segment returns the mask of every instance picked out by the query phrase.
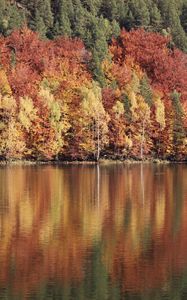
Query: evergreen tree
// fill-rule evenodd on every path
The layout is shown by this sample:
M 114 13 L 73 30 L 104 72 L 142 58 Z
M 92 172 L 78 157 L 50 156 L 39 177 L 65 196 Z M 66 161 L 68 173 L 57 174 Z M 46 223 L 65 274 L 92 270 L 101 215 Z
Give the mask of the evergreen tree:
M 103 0 L 101 6 L 100 12 L 103 16 L 111 21 L 115 19 L 117 19 L 118 13 L 117 5 L 116 0 L 110 0 L 112 1 L 104 0 Z
M 124 27 L 128 30 L 130 30 L 134 25 L 134 17 L 132 12 L 130 8 L 128 8 L 127 14 L 125 20 L 120 24 L 123 24 L 123 28 Z
M 120 28 L 119 23 L 115 20 L 113 20 L 111 24 L 112 32 L 112 36 L 116 38 L 119 36 L 120 32 Z
M 128 96 L 124 94 L 123 97 L 123 103 L 125 112 L 125 116 L 128 122 L 131 122 L 132 120 L 132 115 L 131 106 L 131 102 L 128 97 Z
M 124 23 L 127 17 L 129 6 L 128 8 L 128 3 L 123 1 L 124 0 L 118 0 L 117 3 L 117 15 L 115 19 L 117 21 L 118 21 L 120 26 L 123 27 L 124 27 Z
M 81 1 L 83 5 L 86 9 L 87 10 L 93 15 L 96 16 L 99 14 L 100 7 L 101 5 L 101 1 L 103 0 L 83 0 Z
M 178 148 L 183 142 L 184 137 L 185 139 L 185 133 L 183 125 L 183 119 L 184 115 L 181 103 L 180 102 L 180 97 L 181 95 L 176 91 L 174 91 L 171 96 L 174 112 L 174 117 L 173 132 L 173 136 L 175 148 L 176 153 Z
M 181 14 L 180 18 L 181 24 L 185 32 L 187 33 L 187 0 L 186 3 L 183 5 Z
M 6 5 L 5 0 L 0 0 L 0 33 L 4 34 L 4 33 L 8 26 L 8 21 L 6 15 L 5 17 L 5 13 Z
M 12 4 L 8 3 L 4 0 L 0 0 L 0 33 L 4 34 L 5 36 L 11 33 L 14 29 L 19 28 L 24 24 L 25 19 L 25 15 L 23 10 L 19 10 L 15 4 Z
M 32 30 L 39 32 L 42 37 L 45 37 L 50 29 L 53 25 L 53 16 L 51 8 L 51 4 L 50 0 L 33 0 L 29 2 L 28 8 L 30 12 L 29 25 Z
M 47 27 L 46 27 L 43 19 L 40 15 L 40 13 L 36 10 L 33 22 L 31 21 L 30 25 L 32 29 L 33 30 L 38 32 L 41 38 L 45 38 L 46 36 L 47 31 Z
M 53 30 L 54 36 L 60 35 L 67 36 L 71 36 L 72 32 L 71 27 L 71 23 L 69 18 L 68 3 L 70 1 L 64 0 L 59 0 L 57 12 L 57 14 L 55 17 L 55 21 Z
M 170 28 L 174 43 L 177 46 L 181 49 L 185 51 L 187 51 L 187 37 L 185 34 L 185 32 L 181 24 L 180 19 L 178 5 L 175 1 L 176 0 L 167 0 L 163 1 L 159 0 L 159 6 L 162 16 L 165 27 L 166 28 Z
M 110 26 L 109 22 L 106 22 L 106 19 L 102 18 L 93 18 L 92 20 L 91 35 L 92 44 L 91 42 L 89 46 L 92 52 L 91 70 L 92 70 L 95 79 L 102 85 L 104 85 L 105 79 L 104 80 L 104 75 L 102 69 L 102 62 L 106 56 L 108 51 L 108 47 L 107 38 L 109 38 L 109 26 Z
M 10 5 L 8 11 L 8 27 L 6 33 L 6 34 L 10 34 L 14 29 L 19 28 L 24 24 L 25 19 L 25 15 L 23 10 L 19 10 L 15 5 Z
M 83 40 L 86 39 L 86 32 L 88 28 L 87 27 L 87 20 L 88 14 L 82 5 L 80 0 L 73 0 L 74 10 L 74 17 L 72 25 L 73 29 L 73 35 L 76 36 L 83 38 Z
M 140 92 L 144 99 L 147 104 L 151 107 L 153 103 L 153 98 L 152 91 L 149 84 L 147 76 L 145 76 L 141 79 L 140 84 Z
M 143 0 L 131 0 L 129 4 L 129 8 L 131 13 L 133 17 L 133 22 L 132 27 L 145 27 L 149 25 L 150 23 L 150 14 L 147 6 L 145 1 Z
M 162 20 L 160 11 L 159 10 L 155 3 L 151 3 L 150 10 L 150 20 L 151 30 L 157 31 L 161 29 Z

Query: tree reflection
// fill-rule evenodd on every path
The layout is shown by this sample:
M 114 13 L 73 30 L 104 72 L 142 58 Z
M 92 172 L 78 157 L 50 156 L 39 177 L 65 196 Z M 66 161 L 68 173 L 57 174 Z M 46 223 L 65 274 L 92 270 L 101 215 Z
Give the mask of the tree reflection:
M 187 239 L 186 235 L 187 227 L 187 207 L 186 202 L 187 188 L 185 182 L 187 174 L 187 169 L 185 165 L 172 166 L 141 164 L 140 165 L 76 166 L 57 167 L 53 166 L 35 167 L 9 167 L 0 169 L 0 178 L 2 183 L 0 190 L 0 265 L 0 285 L 4 298 L 13 299 L 15 295 L 19 295 L 20 299 L 30 295 L 31 299 L 37 299 L 41 293 L 44 300 L 50 292 L 56 295 L 56 299 L 122 299 L 123 294 L 142 295 L 156 295 L 156 290 L 161 300 L 162 294 L 170 294 L 173 288 L 172 282 L 181 276 L 187 267 Z M 184 272 L 183 282 L 187 278 Z

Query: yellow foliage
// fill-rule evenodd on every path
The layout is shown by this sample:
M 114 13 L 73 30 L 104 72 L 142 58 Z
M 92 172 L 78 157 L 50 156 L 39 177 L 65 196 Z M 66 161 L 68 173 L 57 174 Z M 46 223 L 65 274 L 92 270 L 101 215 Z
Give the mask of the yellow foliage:
M 151 120 L 150 119 L 150 109 L 149 105 L 145 102 L 143 97 L 140 95 L 137 96 L 138 110 L 138 115 L 141 120 L 143 120 L 143 119 L 147 121 Z
M 124 110 L 124 106 L 122 102 L 118 101 L 117 101 L 115 105 L 113 106 L 113 110 L 117 118 L 118 116 L 118 118 L 121 117 L 123 115 L 125 111 Z
M 11 95 L 12 93 L 7 77 L 5 71 L 1 69 L 0 72 L 0 91 L 2 95 Z
M 90 117 L 94 119 L 99 119 L 101 123 L 110 121 L 109 120 L 109 117 L 107 113 L 105 111 L 104 106 L 103 108 L 102 97 L 101 89 L 99 86 L 96 82 L 94 82 L 88 87 L 85 86 L 81 88 L 81 92 L 83 97 L 82 102 L 82 107 L 85 114 Z
M 130 110 L 131 110 L 133 118 L 135 121 L 138 117 L 137 112 L 136 113 L 138 106 L 138 101 L 137 96 L 139 92 L 140 82 L 140 78 L 139 78 L 141 74 L 137 74 L 134 70 L 132 77 L 132 78 L 130 83 L 126 85 L 125 89 L 125 93 L 127 94 L 129 101 L 130 99 L 131 105 Z
M 16 108 L 17 104 L 16 106 L 16 102 L 15 99 L 11 96 L 7 95 L 3 96 L 0 95 L 0 108 L 4 109 L 10 112 L 14 112 Z
M 39 94 L 45 105 L 46 105 L 50 112 L 50 121 L 51 125 L 55 132 L 56 138 L 56 144 L 54 143 L 55 148 L 56 146 L 56 151 L 57 153 L 64 144 L 64 142 L 62 138 L 62 134 L 64 135 L 68 130 L 70 128 L 69 115 L 69 109 L 67 103 L 64 101 L 59 101 L 55 99 L 49 87 L 44 87 L 42 86 Z
M 130 85 L 131 89 L 136 93 L 140 92 L 139 91 L 140 84 L 140 80 L 136 72 L 133 72 L 132 79 Z
M 6 157 L 9 158 L 14 158 L 21 159 L 26 148 L 26 145 L 24 139 L 23 134 L 20 127 L 20 124 L 13 119 L 12 117 L 9 123 L 7 131 L 6 150 Z
M 133 145 L 133 143 L 132 139 L 127 136 L 125 136 L 125 142 L 126 148 L 131 148 Z
M 155 105 L 156 109 L 156 120 L 160 125 L 162 130 L 163 129 L 164 129 L 166 125 L 165 120 L 165 108 L 164 104 L 161 100 L 160 97 L 155 97 L 154 100 Z
M 48 88 L 52 91 L 56 91 L 59 86 L 59 80 L 58 80 L 53 76 L 47 76 L 47 79 L 46 77 L 42 80 L 41 85 L 41 87 L 45 89 Z
M 138 106 L 137 104 L 137 100 L 136 95 L 133 90 L 131 90 L 128 95 L 128 97 L 131 103 L 131 105 L 130 109 L 132 113 L 134 119 L 138 118 L 137 117 L 137 115 L 136 110 Z
M 50 107 L 54 101 L 54 97 L 49 88 L 45 87 L 47 88 L 41 87 L 39 94 L 44 103 L 47 107 Z
M 104 115 L 105 113 L 104 106 L 103 108 L 102 102 L 102 98 L 101 89 L 97 83 L 93 82 L 89 87 L 85 86 L 81 88 L 81 92 L 83 97 L 82 104 L 83 109 L 86 114 L 94 118 L 95 118 L 96 115 L 101 114 L 99 115 Z
M 20 111 L 18 116 L 19 120 L 24 128 L 28 131 L 30 128 L 31 127 L 32 121 L 36 119 L 36 115 L 37 111 L 34 107 L 32 99 L 28 97 L 21 97 L 20 100 Z
M 109 84 L 113 81 L 115 80 L 115 76 L 112 74 L 112 70 L 113 66 L 114 63 L 109 61 L 110 60 L 106 59 L 102 62 L 102 69 L 105 75 L 106 79 Z
M 96 82 L 92 82 L 89 86 L 85 86 L 81 88 L 82 100 L 82 104 L 83 116 L 85 116 L 84 120 L 81 122 L 86 124 L 82 126 L 86 128 L 89 124 L 93 124 L 95 135 L 97 131 L 97 136 L 99 135 L 100 142 L 102 145 L 108 143 L 108 135 L 107 137 L 108 129 L 109 116 L 106 112 L 103 106 L 101 89 L 97 83 Z

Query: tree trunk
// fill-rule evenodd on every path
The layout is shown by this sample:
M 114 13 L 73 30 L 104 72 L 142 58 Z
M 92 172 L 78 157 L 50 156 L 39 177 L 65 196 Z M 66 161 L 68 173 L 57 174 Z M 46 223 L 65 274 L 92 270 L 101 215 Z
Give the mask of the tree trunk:
M 100 156 L 100 122 L 99 115 L 98 113 L 97 124 L 97 154 L 96 159 L 98 163 Z
M 141 145 L 141 149 L 140 150 L 141 152 L 140 155 L 142 161 L 143 159 L 144 152 L 143 154 L 144 147 L 145 135 L 145 120 L 143 120 L 142 127 L 142 132 Z

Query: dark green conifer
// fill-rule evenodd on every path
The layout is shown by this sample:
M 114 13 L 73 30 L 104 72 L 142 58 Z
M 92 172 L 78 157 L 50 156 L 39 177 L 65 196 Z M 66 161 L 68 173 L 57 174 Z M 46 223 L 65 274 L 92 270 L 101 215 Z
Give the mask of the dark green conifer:
M 145 1 L 143 0 L 133 0 L 129 1 L 129 8 L 131 13 L 133 17 L 133 22 L 132 27 L 145 27 L 149 26 L 150 22 L 150 13 L 147 6 Z
M 126 94 L 124 94 L 123 97 L 123 103 L 125 112 L 125 116 L 128 122 L 131 122 L 132 118 L 131 106 L 131 102 Z
M 39 32 L 42 37 L 45 37 L 50 30 L 53 25 L 53 16 L 51 8 L 51 1 L 49 0 L 31 0 L 28 6 L 28 8 L 30 12 L 29 25 L 32 30 Z
M 6 30 L 8 26 L 8 21 L 6 15 L 5 17 L 5 13 L 6 5 L 5 0 L 0 0 L 0 33 L 4 34 L 4 33 Z
M 181 95 L 176 90 L 172 93 L 171 97 L 174 110 L 174 117 L 173 130 L 173 134 L 174 144 L 177 152 L 178 145 L 179 147 L 183 142 L 184 137 L 185 139 L 185 133 L 183 125 L 183 119 L 184 115 L 182 107 L 180 100 Z
M 144 76 L 140 81 L 140 92 L 144 99 L 147 104 L 151 107 L 153 103 L 153 96 L 152 92 L 147 76 Z
M 96 16 L 100 13 L 99 12 L 101 6 L 102 0 L 81 0 L 81 2 L 86 10 L 88 10 L 92 15 Z
M 181 24 L 185 32 L 187 33 L 187 3 L 183 5 L 181 14 L 180 18 L 181 22 Z
M 68 2 L 70 1 L 66 0 L 59 0 L 58 5 L 57 11 L 57 15 L 55 17 L 55 21 L 53 31 L 55 36 L 61 35 L 70 37 L 72 33 L 71 26 L 70 17 L 69 19 L 70 14 Z
M 151 3 L 150 10 L 150 20 L 151 30 L 155 31 L 159 31 L 161 29 L 162 21 L 161 14 L 158 8 L 155 3 Z
M 88 29 L 88 13 L 84 7 L 82 5 L 80 0 L 73 0 L 74 10 L 74 17 L 72 25 L 73 27 L 73 35 L 76 36 L 83 38 L 83 41 L 85 37 L 86 39 L 85 35 Z
M 45 38 L 45 36 L 46 38 L 47 28 L 42 17 L 41 16 L 38 10 L 35 11 L 34 20 L 31 20 L 30 25 L 32 29 L 33 30 L 38 32 L 41 38 Z
M 4 34 L 5 36 L 11 33 L 14 29 L 19 28 L 22 26 L 25 20 L 25 14 L 23 10 L 22 9 L 18 9 L 16 5 L 14 4 L 7 3 L 5 0 L 0 0 L 0 33 Z
M 115 19 L 117 19 L 118 15 L 118 11 L 117 4 L 116 0 L 112 0 L 110 1 L 106 0 L 102 0 L 100 12 L 103 16 L 111 21 Z
M 175 43 L 175 45 L 184 51 L 187 51 L 187 37 L 183 28 L 180 21 L 179 11 L 178 2 L 177 4 L 175 0 L 167 0 L 163 1 L 159 0 L 159 7 L 162 15 L 163 23 L 165 27 L 166 28 L 170 28 L 174 43 Z

